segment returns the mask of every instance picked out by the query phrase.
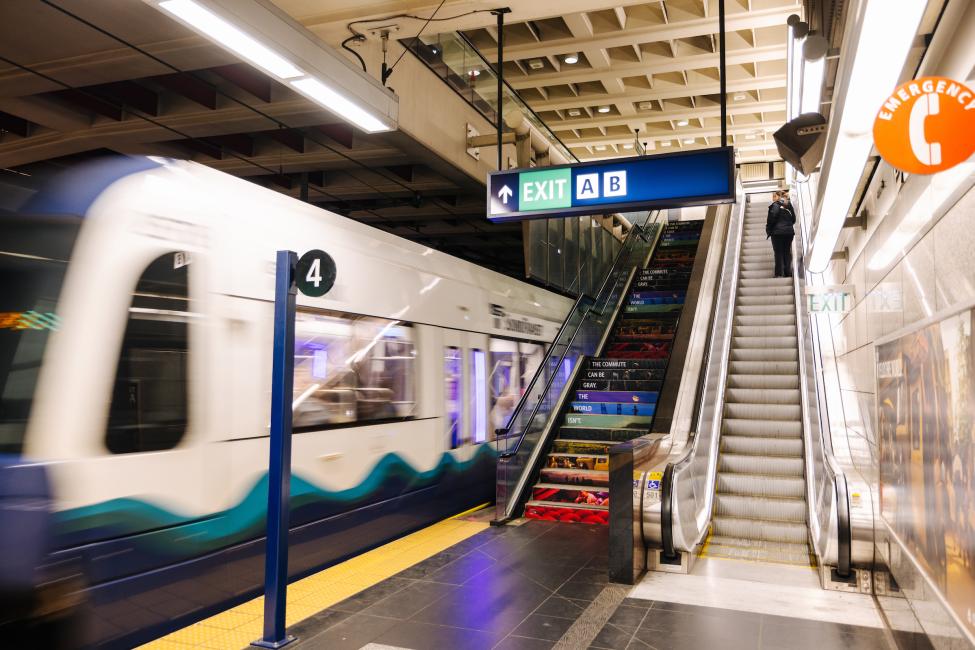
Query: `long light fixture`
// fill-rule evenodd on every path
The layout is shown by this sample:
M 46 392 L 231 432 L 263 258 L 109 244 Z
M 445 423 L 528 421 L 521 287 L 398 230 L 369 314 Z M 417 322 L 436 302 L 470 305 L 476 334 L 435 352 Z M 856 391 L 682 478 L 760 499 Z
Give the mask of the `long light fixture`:
M 822 88 L 825 74 L 826 62 L 826 56 L 828 52 L 828 42 L 823 36 L 808 36 L 803 43 L 803 63 L 801 80 L 800 105 L 799 114 L 821 111 Z
M 171 14 L 269 74 L 284 80 L 305 76 L 305 73 L 289 61 L 228 22 L 193 0 L 164 0 L 158 6 Z
M 359 70 L 272 4 L 263 0 L 144 0 L 210 40 L 271 76 L 285 83 L 304 96 L 366 132 L 371 133 L 396 129 L 398 103 L 394 95 L 375 80 Z
M 856 193 L 865 164 L 872 148 L 871 128 L 878 109 L 899 80 L 928 0 L 868 0 L 860 21 L 857 42 L 847 45 L 848 62 L 844 67 L 844 86 L 837 87 L 834 97 L 843 97 L 841 113 L 837 116 L 835 103 L 832 119 L 838 126 L 834 125 L 830 134 L 833 144 L 830 152 L 827 173 L 822 180 L 821 198 L 816 209 L 816 229 L 807 267 L 814 272 L 823 272 L 827 268 L 840 232 Z

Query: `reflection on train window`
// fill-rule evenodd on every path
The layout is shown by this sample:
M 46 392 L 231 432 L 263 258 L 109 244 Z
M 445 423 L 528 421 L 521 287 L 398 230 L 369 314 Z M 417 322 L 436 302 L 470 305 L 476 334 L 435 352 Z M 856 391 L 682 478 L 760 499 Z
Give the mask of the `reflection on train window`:
M 188 289 L 188 267 L 174 252 L 160 257 L 148 266 L 138 281 L 130 306 L 115 378 L 106 437 L 106 447 L 115 454 L 163 450 L 175 447 L 184 436 L 188 419 L 188 325 L 193 316 Z
M 544 356 L 544 347 L 539 344 L 518 342 L 506 339 L 492 338 L 490 342 L 489 375 L 490 397 L 490 432 L 507 427 L 521 396 L 528 387 Z
M 475 444 L 485 442 L 487 438 L 487 427 L 488 421 L 487 407 L 486 362 L 484 350 L 472 349 L 471 354 L 471 368 L 472 374 L 470 402 L 473 410 L 472 417 L 473 440 Z
M 463 364 L 460 350 L 456 347 L 446 347 L 444 352 L 445 414 L 447 438 L 450 442 L 450 448 L 460 447 L 464 442 L 462 429 L 463 413 Z
M 416 353 L 411 326 L 402 322 L 358 315 L 315 312 L 300 310 L 296 313 L 293 423 L 295 428 L 307 430 L 331 425 L 413 417 L 416 405 L 414 379 Z
M 11 216 L 0 219 L 0 284 L 3 288 L 0 298 L 0 453 L 20 453 L 43 357 L 51 332 L 59 330 L 61 323 L 56 307 L 70 256 L 79 228 L 79 220 L 75 218 L 48 218 L 30 214 L 30 218 Z

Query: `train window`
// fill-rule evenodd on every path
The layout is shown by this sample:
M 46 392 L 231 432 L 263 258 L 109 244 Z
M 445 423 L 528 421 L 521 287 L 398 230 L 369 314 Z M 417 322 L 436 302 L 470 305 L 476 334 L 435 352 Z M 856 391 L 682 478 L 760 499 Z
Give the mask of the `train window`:
M 544 357 L 544 347 L 539 344 L 513 341 L 508 339 L 492 338 L 490 342 L 489 375 L 490 399 L 490 429 L 493 433 L 498 429 L 507 427 L 513 414 L 518 402 L 532 380 Z
M 300 310 L 296 313 L 293 421 L 296 430 L 309 430 L 332 425 L 413 417 L 416 405 L 414 379 L 416 354 L 411 326 L 398 321 L 357 315 L 315 312 Z
M 445 347 L 444 360 L 445 402 L 445 413 L 447 438 L 450 442 L 450 448 L 456 448 L 464 444 L 463 427 L 463 363 L 459 347 Z
M 188 420 L 188 324 L 193 317 L 188 290 L 188 267 L 181 254 L 171 253 L 158 258 L 145 269 L 137 284 L 130 306 L 115 378 L 106 437 L 106 446 L 112 453 L 119 454 L 163 450 L 175 447 L 184 437 Z
M 470 402 L 473 410 L 472 417 L 473 441 L 476 444 L 487 441 L 488 414 L 487 409 L 487 372 L 485 351 L 474 348 L 471 352 L 471 397 Z

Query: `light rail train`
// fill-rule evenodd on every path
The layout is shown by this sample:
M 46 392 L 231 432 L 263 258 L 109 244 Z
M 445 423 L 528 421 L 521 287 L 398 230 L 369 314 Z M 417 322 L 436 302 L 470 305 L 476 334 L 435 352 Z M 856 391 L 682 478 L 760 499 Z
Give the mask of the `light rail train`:
M 274 264 L 276 250 L 322 248 L 334 258 L 338 270 L 334 288 L 322 298 L 299 297 L 296 331 L 290 575 L 299 576 L 494 497 L 494 430 L 505 423 L 570 306 L 570 300 L 197 164 L 163 159 L 125 157 L 74 168 L 0 223 L 0 592 L 7 622 L 80 600 L 76 641 L 95 647 L 128 647 L 256 594 L 263 581 L 263 537 L 266 509 Z

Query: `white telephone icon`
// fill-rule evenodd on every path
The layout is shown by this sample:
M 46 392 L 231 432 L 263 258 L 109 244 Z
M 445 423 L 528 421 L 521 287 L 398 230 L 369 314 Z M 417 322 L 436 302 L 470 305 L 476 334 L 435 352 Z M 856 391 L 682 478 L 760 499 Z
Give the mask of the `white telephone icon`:
M 909 120 L 909 135 L 910 143 L 913 153 L 922 164 L 930 166 L 940 165 L 942 160 L 940 143 L 927 141 L 924 129 L 925 118 L 931 115 L 937 115 L 940 111 L 939 97 L 937 93 L 927 93 L 919 97 L 912 107 Z

